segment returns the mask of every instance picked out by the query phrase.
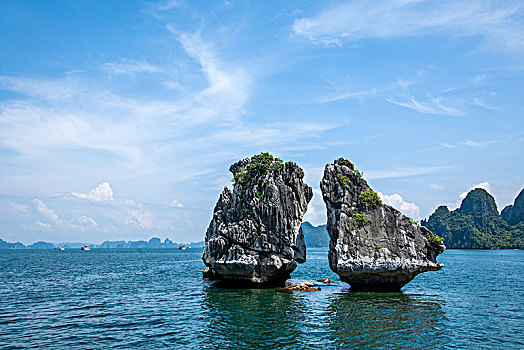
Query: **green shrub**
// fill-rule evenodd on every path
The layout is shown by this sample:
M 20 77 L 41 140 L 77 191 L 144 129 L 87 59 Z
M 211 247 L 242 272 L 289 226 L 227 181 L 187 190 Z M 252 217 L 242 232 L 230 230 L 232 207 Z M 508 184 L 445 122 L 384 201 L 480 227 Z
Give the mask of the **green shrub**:
M 364 173 L 359 171 L 359 170 L 355 168 L 356 169 L 352 169 L 361 177 L 363 177 L 363 175 Z
M 411 222 L 412 223 L 418 226 L 420 226 L 419 222 L 416 221 L 411 218 L 412 217 L 407 216 Z
M 268 223 L 265 217 L 264 219 L 263 217 L 262 221 L 265 226 L 268 226 Z
M 350 179 L 347 176 L 340 174 L 337 175 L 337 180 L 344 190 L 349 188 L 351 184 L 351 183 Z
M 444 238 L 441 237 L 435 234 L 431 233 L 428 233 L 425 235 L 429 242 L 430 242 L 437 245 L 443 245 L 444 243 Z
M 382 202 L 380 198 L 376 192 L 372 190 L 369 189 L 364 191 L 360 194 L 360 200 L 362 204 L 368 208 L 372 208 L 381 206 Z
M 249 163 L 243 168 L 234 174 L 234 182 L 242 185 L 247 183 L 253 178 L 257 177 L 270 171 L 274 171 L 281 170 L 283 166 L 282 160 L 278 158 L 274 158 L 272 155 L 267 152 L 260 153 L 262 154 L 252 156 Z
M 259 199 L 263 196 L 262 195 L 260 191 L 257 191 L 256 195 Z
M 245 184 L 249 182 L 250 178 L 248 171 L 244 168 L 243 168 L 235 174 L 234 175 L 234 181 L 242 185 Z
M 353 214 L 353 220 L 357 227 L 362 227 L 368 224 L 372 223 L 372 221 L 366 214 L 360 213 L 357 213 Z

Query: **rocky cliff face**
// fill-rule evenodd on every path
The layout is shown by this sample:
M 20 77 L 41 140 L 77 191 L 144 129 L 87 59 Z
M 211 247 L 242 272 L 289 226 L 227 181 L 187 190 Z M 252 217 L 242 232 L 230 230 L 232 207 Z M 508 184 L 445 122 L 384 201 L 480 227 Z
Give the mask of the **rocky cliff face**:
M 437 255 L 443 252 L 445 248 L 440 237 L 433 234 L 427 229 L 416 224 L 393 207 L 382 204 L 378 196 L 369 186 L 350 161 L 341 158 L 326 166 L 321 184 L 322 195 L 327 208 L 327 227 L 330 237 L 329 262 L 331 269 L 339 275 L 341 280 L 350 284 L 352 290 L 387 291 L 397 291 L 421 272 L 440 270 L 443 264 L 435 262 Z
M 213 217 L 206 233 L 206 243 L 202 259 L 208 268 L 206 274 L 220 280 L 258 286 L 282 285 L 299 263 L 306 262 L 306 249 L 300 225 L 308 204 L 312 197 L 312 190 L 303 180 L 304 172 L 298 165 L 292 162 L 285 163 L 267 153 L 262 154 L 236 162 L 229 168 L 234 176 L 233 192 L 225 187 L 215 207 Z

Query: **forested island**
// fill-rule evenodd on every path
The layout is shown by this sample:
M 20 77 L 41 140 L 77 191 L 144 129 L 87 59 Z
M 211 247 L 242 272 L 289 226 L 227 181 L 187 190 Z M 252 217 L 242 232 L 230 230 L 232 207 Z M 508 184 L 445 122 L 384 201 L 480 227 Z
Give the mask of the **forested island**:
M 515 200 L 514 204 L 506 206 L 499 215 L 493 196 L 483 189 L 478 188 L 469 192 L 458 209 L 450 211 L 447 206 L 441 206 L 426 220 L 422 220 L 421 224 L 429 229 L 434 233 L 444 238 L 444 242 L 447 248 L 484 249 L 524 249 L 524 190 L 522 190 Z

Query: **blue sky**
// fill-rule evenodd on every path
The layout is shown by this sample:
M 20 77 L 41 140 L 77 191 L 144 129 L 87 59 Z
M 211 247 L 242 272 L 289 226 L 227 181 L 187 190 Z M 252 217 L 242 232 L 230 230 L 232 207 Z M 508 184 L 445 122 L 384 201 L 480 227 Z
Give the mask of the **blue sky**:
M 383 199 L 416 219 L 427 217 L 439 204 L 454 207 L 471 187 L 484 187 L 494 195 L 500 210 L 512 202 L 524 184 L 524 151 L 524 5 L 518 1 L 356 1 L 352 2 L 246 1 L 0 1 L 0 239 L 29 243 L 37 240 L 95 242 L 118 239 L 148 239 L 154 236 L 184 242 L 202 240 L 218 195 L 230 182 L 229 163 L 265 150 L 304 167 L 308 184 L 316 190 L 305 219 L 317 225 L 325 222 L 325 211 L 318 188 L 324 165 L 341 155 L 352 160 Z

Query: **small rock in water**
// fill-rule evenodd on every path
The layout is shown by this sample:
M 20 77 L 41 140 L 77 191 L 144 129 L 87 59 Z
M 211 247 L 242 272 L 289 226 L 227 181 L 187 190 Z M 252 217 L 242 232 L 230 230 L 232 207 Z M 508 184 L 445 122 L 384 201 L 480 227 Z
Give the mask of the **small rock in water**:
M 331 284 L 336 284 L 336 282 L 332 281 L 327 278 L 323 278 L 316 281 L 319 282 L 330 285 Z
M 298 283 L 294 283 L 290 282 L 292 283 L 288 283 L 284 289 L 295 291 L 301 291 L 306 292 L 315 291 L 319 291 L 322 289 L 313 283 L 309 282 Z

